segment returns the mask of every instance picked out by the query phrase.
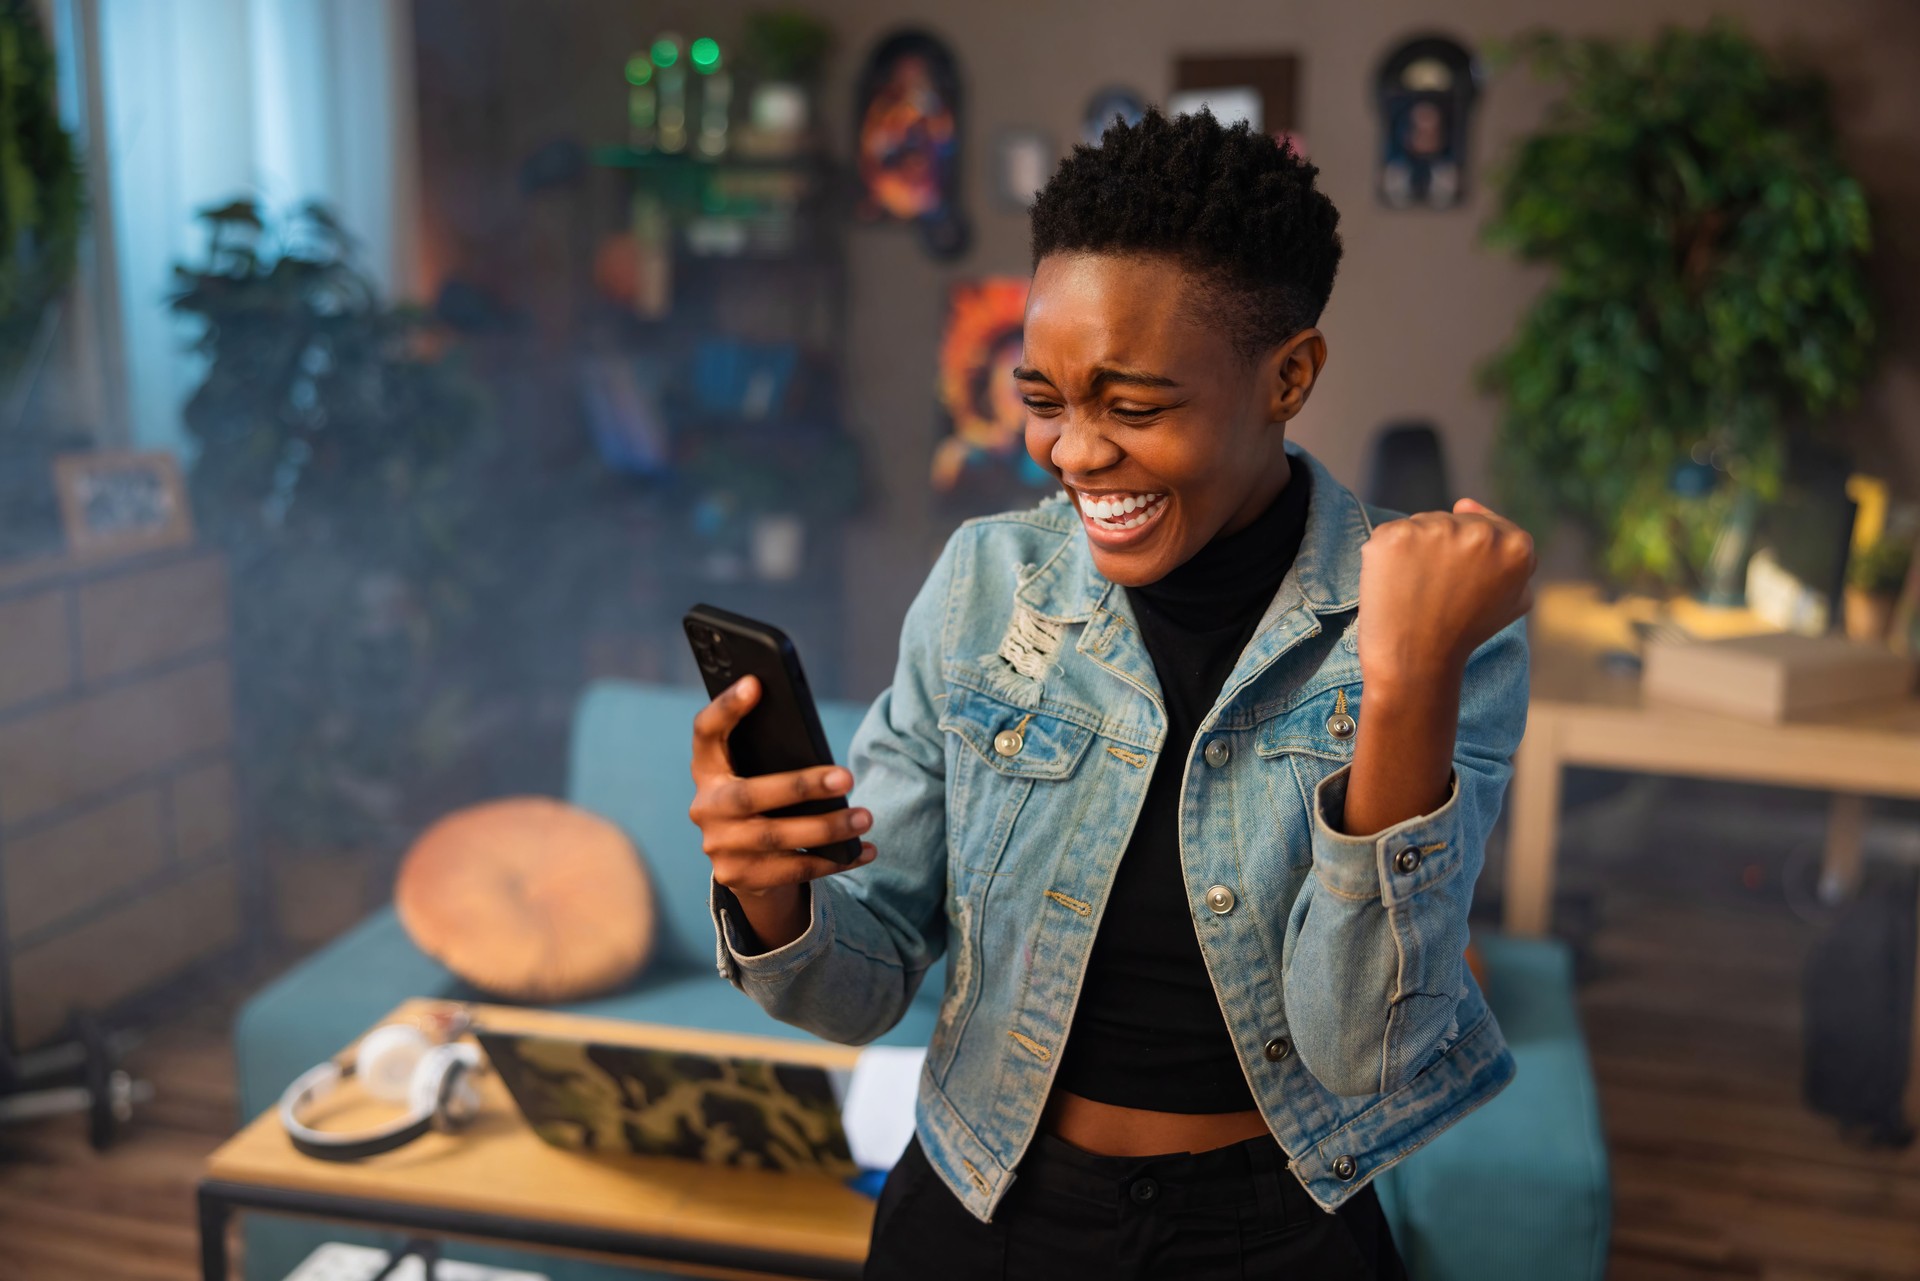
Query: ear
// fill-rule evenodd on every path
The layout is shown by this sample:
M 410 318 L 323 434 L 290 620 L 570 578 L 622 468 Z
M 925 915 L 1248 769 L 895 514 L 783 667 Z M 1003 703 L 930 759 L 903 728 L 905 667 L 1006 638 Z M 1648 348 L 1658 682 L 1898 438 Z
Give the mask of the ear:
M 1268 353 L 1263 362 L 1262 377 L 1269 390 L 1269 421 L 1277 423 L 1287 422 L 1303 409 L 1327 360 L 1327 346 L 1322 332 L 1312 327 L 1302 330 Z

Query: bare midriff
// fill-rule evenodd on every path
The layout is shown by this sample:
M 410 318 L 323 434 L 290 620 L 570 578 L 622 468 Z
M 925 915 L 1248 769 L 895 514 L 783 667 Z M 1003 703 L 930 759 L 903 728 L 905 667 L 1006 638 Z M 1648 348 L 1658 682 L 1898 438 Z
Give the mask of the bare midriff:
M 1269 1133 L 1258 1110 L 1212 1114 L 1195 1114 L 1155 1111 L 1102 1103 L 1056 1088 L 1051 1094 L 1041 1123 L 1050 1133 L 1080 1149 L 1097 1154 L 1134 1157 L 1184 1152 L 1201 1152 L 1232 1145 Z

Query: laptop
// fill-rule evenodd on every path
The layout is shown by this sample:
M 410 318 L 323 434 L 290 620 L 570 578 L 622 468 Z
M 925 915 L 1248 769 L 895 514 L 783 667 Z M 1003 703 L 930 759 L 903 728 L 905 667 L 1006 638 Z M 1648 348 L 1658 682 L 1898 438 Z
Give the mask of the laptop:
M 840 1112 L 848 1074 L 814 1064 L 757 1055 L 603 1043 L 544 1033 L 490 1029 L 482 1025 L 473 1032 L 520 1112 L 543 1141 L 565 1150 L 604 1155 L 663 1156 L 734 1167 L 827 1174 L 842 1179 L 858 1174 Z

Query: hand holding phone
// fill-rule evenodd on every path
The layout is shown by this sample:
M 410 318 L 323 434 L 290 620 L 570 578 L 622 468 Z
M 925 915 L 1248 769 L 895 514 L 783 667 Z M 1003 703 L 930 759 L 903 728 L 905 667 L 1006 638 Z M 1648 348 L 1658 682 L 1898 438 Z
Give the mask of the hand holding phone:
M 777 629 L 703 605 L 688 613 L 685 626 L 713 701 L 694 717 L 692 769 L 697 791 L 688 815 L 701 830 L 716 882 L 735 892 L 762 944 L 776 948 L 805 932 L 808 915 L 804 883 L 873 860 L 875 848 L 859 839 L 873 821 L 868 811 L 846 807 L 853 780 L 849 771 L 832 763 L 794 647 Z

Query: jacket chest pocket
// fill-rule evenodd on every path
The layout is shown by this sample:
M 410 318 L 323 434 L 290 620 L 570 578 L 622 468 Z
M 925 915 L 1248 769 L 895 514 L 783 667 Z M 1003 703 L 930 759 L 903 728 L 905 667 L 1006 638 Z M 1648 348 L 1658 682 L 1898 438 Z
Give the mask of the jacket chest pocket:
M 1042 710 L 1023 709 L 963 686 L 949 686 L 945 708 L 938 725 L 943 730 L 957 735 L 995 775 L 1013 778 L 1056 780 L 1072 776 L 1094 735 L 1089 729 Z
M 1041 709 L 1025 709 L 964 686 L 950 684 L 938 727 L 950 736 L 949 827 L 959 835 L 953 851 L 975 870 L 992 870 L 1021 806 L 1036 787 L 1043 789 L 1072 778 L 1095 736 L 1090 729 Z
M 1326 777 L 1351 762 L 1360 718 L 1362 688 L 1356 674 L 1353 679 L 1319 688 L 1260 724 L 1256 737 L 1256 749 L 1260 757 L 1278 766 L 1289 765 L 1302 811 L 1310 815 L 1315 790 Z M 1269 774 L 1275 803 L 1291 800 L 1282 791 L 1286 784 L 1284 773 L 1277 769 Z

